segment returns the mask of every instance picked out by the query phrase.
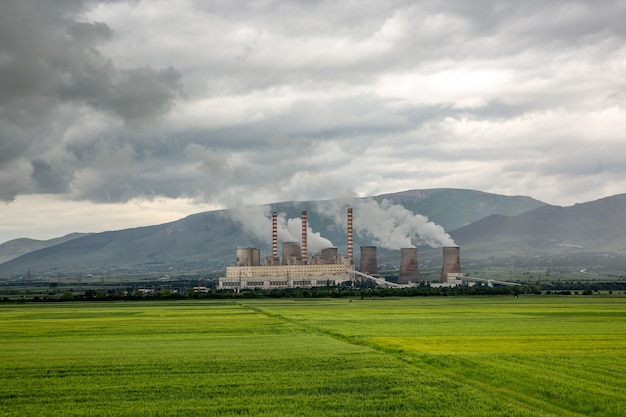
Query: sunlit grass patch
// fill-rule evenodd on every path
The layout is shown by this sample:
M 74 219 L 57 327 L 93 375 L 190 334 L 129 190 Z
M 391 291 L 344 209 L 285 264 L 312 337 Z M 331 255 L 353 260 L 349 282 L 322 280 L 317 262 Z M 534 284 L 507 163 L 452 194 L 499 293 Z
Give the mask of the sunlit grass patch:
M 477 336 L 468 335 L 464 336 L 434 336 L 412 337 L 374 337 L 369 340 L 378 345 L 408 352 L 438 354 L 458 354 L 473 353 L 504 354 L 573 354 L 596 353 L 610 353 L 617 354 L 626 352 L 626 337 L 619 335 L 568 335 L 495 336 L 491 335 Z

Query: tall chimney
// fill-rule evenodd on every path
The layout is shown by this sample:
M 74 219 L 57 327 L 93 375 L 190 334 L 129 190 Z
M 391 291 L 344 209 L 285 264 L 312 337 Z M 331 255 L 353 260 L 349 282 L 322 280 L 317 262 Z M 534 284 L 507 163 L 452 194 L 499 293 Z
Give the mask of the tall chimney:
M 306 211 L 302 211 L 301 216 L 302 230 L 301 255 L 303 263 L 306 264 L 308 263 L 307 239 L 307 213 Z
M 272 215 L 272 257 L 277 259 L 278 255 L 278 242 L 277 221 L 277 212 L 273 212 Z
M 347 249 L 350 265 L 353 265 L 353 215 L 352 208 L 347 208 Z
M 400 263 L 400 267 L 398 279 L 398 283 L 401 284 L 415 283 L 420 281 L 420 277 L 418 267 L 418 257 L 417 248 L 401 248 L 400 252 L 401 256 Z
M 442 283 L 448 282 L 448 274 L 462 274 L 460 263 L 460 249 L 457 245 L 453 247 L 443 247 L 443 258 L 441 275 L 440 279 Z
M 378 274 L 377 263 L 377 250 L 376 246 L 360 246 L 361 253 L 360 272 L 371 275 Z

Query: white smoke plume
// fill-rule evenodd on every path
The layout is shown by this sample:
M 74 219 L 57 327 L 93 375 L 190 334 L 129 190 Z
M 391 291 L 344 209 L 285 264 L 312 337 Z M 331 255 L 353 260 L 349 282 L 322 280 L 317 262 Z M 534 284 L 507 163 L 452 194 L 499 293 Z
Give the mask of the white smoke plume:
M 443 227 L 431 221 L 425 216 L 414 213 L 400 205 L 392 203 L 385 199 L 379 202 L 370 199 L 355 201 L 354 206 L 354 232 L 372 238 L 374 244 L 383 248 L 392 249 L 398 249 L 406 247 L 415 247 L 415 245 L 426 245 L 434 248 L 446 246 L 455 246 L 453 239 L 445 231 Z
M 287 219 L 284 213 L 280 213 L 278 216 L 277 227 L 278 225 L 278 234 L 279 240 L 285 242 L 289 241 L 294 242 L 300 242 L 302 233 L 302 222 L 301 218 L 295 218 Z M 334 246 L 331 241 L 321 236 L 320 232 L 314 232 L 311 227 L 307 223 L 307 248 L 310 253 L 316 253 L 321 252 L 322 249 Z M 270 232 L 271 230 L 271 223 L 270 225 Z
M 272 211 L 270 206 L 259 206 L 245 207 L 241 206 L 229 210 L 232 220 L 241 225 L 244 232 L 248 233 L 254 236 L 258 239 L 271 245 L 272 235 L 272 221 L 271 219 Z M 302 232 L 302 220 L 299 218 L 287 218 L 285 213 L 279 213 L 277 218 L 278 240 L 284 242 L 301 242 Z M 307 248 L 310 253 L 316 253 L 325 248 L 334 246 L 331 241 L 321 236 L 320 232 L 314 232 L 310 225 L 307 225 Z

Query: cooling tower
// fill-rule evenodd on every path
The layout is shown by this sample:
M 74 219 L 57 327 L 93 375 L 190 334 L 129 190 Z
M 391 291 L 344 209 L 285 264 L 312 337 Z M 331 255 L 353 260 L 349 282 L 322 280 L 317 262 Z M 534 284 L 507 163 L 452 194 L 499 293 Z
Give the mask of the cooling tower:
M 301 259 L 301 250 L 299 242 L 283 242 L 282 265 L 294 264 L 295 263 L 294 259 Z
M 398 279 L 398 283 L 401 284 L 415 283 L 420 281 L 420 277 L 418 267 L 417 248 L 401 248 L 400 252 L 401 256 L 400 263 L 400 267 Z
M 333 264 L 337 263 L 337 259 L 338 249 L 335 247 L 328 247 L 330 248 L 325 248 L 321 250 L 321 255 L 324 259 L 326 264 Z
M 443 257 L 441 275 L 441 282 L 445 283 L 448 279 L 448 274 L 461 274 L 460 255 L 460 249 L 457 245 L 453 247 L 443 247 Z
M 252 248 L 241 248 L 237 249 L 236 254 L 237 258 L 236 262 L 237 266 L 260 266 L 260 250 L 256 248 Z
M 378 274 L 377 263 L 377 258 L 376 254 L 377 248 L 374 246 L 360 246 L 361 253 L 360 272 L 371 275 L 374 274 Z

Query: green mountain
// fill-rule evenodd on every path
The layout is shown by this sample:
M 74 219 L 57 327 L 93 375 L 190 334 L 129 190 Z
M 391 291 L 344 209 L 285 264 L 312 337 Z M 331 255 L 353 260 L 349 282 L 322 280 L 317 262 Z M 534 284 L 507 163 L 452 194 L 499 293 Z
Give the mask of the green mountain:
M 494 214 L 509 216 L 519 214 L 546 204 L 527 196 L 505 196 L 472 190 L 454 189 L 431 189 L 427 190 L 412 190 L 376 196 L 375 200 L 387 199 L 412 211 L 426 216 L 432 221 L 442 226 L 448 231 L 453 230 L 472 223 L 478 220 Z
M 85 233 L 72 233 L 62 237 L 46 240 L 40 240 L 25 238 L 16 239 L 0 244 L 0 264 L 34 251 L 63 243 L 75 239 L 88 235 Z
M 525 256 L 530 257 L 561 256 L 589 254 L 626 254 L 626 224 L 624 217 L 626 210 L 626 193 L 594 201 L 566 207 L 546 205 L 515 216 L 492 215 L 450 232 L 456 243 L 462 247 L 463 256 L 472 258 L 507 257 Z
M 516 215 L 546 204 L 528 197 L 504 196 L 469 190 L 447 189 L 429 190 L 415 190 L 377 196 L 370 199 L 361 199 L 274 203 L 265 209 L 261 207 L 203 212 L 165 224 L 92 234 L 30 252 L 0 264 L 0 277 L 55 275 L 101 274 L 111 272 L 154 272 L 215 271 L 234 264 L 236 247 L 260 247 L 263 256 L 271 255 L 271 223 L 269 219 L 271 211 L 276 211 L 291 219 L 299 218 L 302 210 L 307 210 L 309 226 L 339 249 L 340 253 L 346 253 L 345 208 L 355 206 L 355 223 L 365 227 L 378 227 L 378 220 L 386 215 L 365 219 L 365 211 L 358 211 L 366 202 L 387 200 L 383 208 L 389 211 L 392 207 L 397 214 L 408 211 L 424 215 L 448 231 L 495 214 L 509 216 Z M 372 236 L 355 233 L 355 257 L 360 245 L 372 245 Z M 389 251 L 381 250 L 381 263 Z M 440 256 L 440 250 L 432 250 L 432 257 Z M 299 232 L 295 230 L 294 237 L 299 241 Z

